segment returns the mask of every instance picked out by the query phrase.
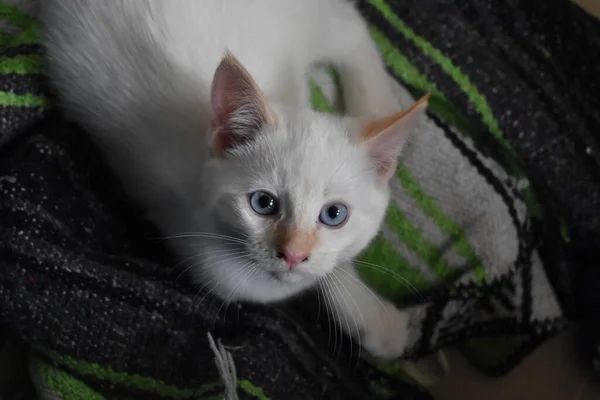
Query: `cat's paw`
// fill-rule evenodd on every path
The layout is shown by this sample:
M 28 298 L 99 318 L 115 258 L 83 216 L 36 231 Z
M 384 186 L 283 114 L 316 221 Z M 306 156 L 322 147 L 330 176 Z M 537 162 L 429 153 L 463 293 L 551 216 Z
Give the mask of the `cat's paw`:
M 379 314 L 378 318 L 370 322 L 366 328 L 364 334 L 363 346 L 372 356 L 383 359 L 392 359 L 400 357 L 403 354 L 406 347 L 408 332 L 409 317 L 408 313 L 397 309 L 393 304 L 384 302 L 384 308 Z

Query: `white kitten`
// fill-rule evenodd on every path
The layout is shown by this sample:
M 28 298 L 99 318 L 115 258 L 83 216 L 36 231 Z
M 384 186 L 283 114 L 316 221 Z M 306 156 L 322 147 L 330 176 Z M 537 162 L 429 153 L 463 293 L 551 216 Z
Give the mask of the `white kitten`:
M 426 98 L 406 112 L 399 112 L 383 63 L 359 14 L 349 2 L 337 0 L 43 0 L 42 17 L 47 26 L 48 70 L 69 115 L 86 127 L 131 195 L 144 206 L 165 235 L 178 235 L 174 247 L 181 259 L 194 262 L 196 279 L 224 299 L 269 302 L 288 298 L 336 271 L 339 287 L 332 285 L 327 296 L 340 321 L 353 320 L 358 324 L 341 324 L 375 356 L 395 357 L 403 353 L 408 315 L 374 296 L 358 278 L 350 261 L 376 236 L 389 200 L 387 183 L 411 126 L 426 106 Z M 359 118 L 326 116 L 310 110 L 306 72 L 317 62 L 336 66 L 344 91 L 346 114 Z

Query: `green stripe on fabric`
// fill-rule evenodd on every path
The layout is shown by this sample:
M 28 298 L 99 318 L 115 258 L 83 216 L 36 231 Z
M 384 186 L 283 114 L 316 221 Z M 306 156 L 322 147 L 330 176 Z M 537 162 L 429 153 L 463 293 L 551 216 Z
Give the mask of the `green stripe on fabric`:
M 16 27 L 21 29 L 21 33 L 13 37 L 4 33 L 1 42 L 3 46 L 12 46 L 38 44 L 42 42 L 42 26 L 40 22 L 17 7 L 6 3 L 0 0 L 0 20 L 5 20 Z
M 411 376 L 406 372 L 405 366 L 406 360 L 394 360 L 392 361 L 379 361 L 376 366 L 379 369 L 385 373 L 393 376 L 400 379 L 404 382 L 414 387 L 418 387 L 418 382 Z
M 89 363 L 74 359 L 68 356 L 61 355 L 53 351 L 41 349 L 41 352 L 50 358 L 55 362 L 83 376 L 91 376 L 97 379 L 148 392 L 151 392 L 170 399 L 183 399 L 196 398 L 210 392 L 213 392 L 222 386 L 222 382 L 216 382 L 204 384 L 199 389 L 179 388 L 165 383 L 165 382 L 136 374 L 130 374 L 123 372 L 118 372 L 108 367 L 103 367 L 95 363 Z M 241 380 L 237 382 L 239 388 L 261 400 L 271 400 L 264 392 L 263 389 L 254 385 L 249 380 Z
M 10 58 L 0 58 L 0 74 L 17 74 L 21 75 L 30 74 L 37 74 L 43 72 L 44 66 L 42 57 L 38 55 L 20 55 Z
M 442 231 L 452 238 L 458 254 L 464 257 L 470 265 L 474 266 L 476 282 L 482 283 L 486 278 L 486 274 L 485 269 L 475 251 L 473 250 L 460 226 L 447 216 L 431 197 L 425 193 L 425 192 L 411 174 L 407 168 L 400 166 L 396 174 L 402 185 L 412 198 L 416 200 L 426 215 L 436 222 Z
M 415 296 L 415 290 L 420 291 L 426 290 L 431 288 L 431 283 L 427 281 L 418 269 L 407 262 L 396 250 L 392 245 L 381 237 L 377 236 L 370 245 L 360 256 L 355 266 L 365 280 L 382 295 L 392 300 L 401 301 L 407 298 Z M 361 264 L 360 261 L 376 265 L 378 267 L 371 267 Z
M 439 50 L 434 47 L 422 37 L 418 35 L 396 15 L 386 2 L 385 0 L 368 0 L 376 9 L 380 11 L 384 18 L 402 34 L 411 41 L 427 55 L 437 62 L 446 73 L 448 73 L 468 97 L 470 101 L 474 104 L 484 123 L 493 135 L 499 140 L 501 144 L 507 148 L 512 148 L 505 138 L 493 113 L 484 95 L 480 93 L 476 86 L 472 84 L 469 77 L 463 73 L 457 65 L 456 65 Z
M 13 37 L 8 37 L 6 42 L 2 43 L 3 46 L 8 47 L 15 47 L 23 45 L 36 45 L 41 44 L 40 33 L 35 30 L 29 30 L 17 36 Z
M 245 391 L 247 393 L 252 395 L 261 400 L 271 400 L 264 392 L 261 388 L 255 386 L 250 382 L 246 380 L 241 380 L 239 381 L 238 382 L 238 387 Z
M 35 366 L 40 379 L 45 386 L 62 400 L 104 400 L 104 397 L 82 382 L 78 380 L 71 375 L 48 363 L 41 361 L 36 361 Z
M 194 397 L 197 390 L 186 388 L 179 388 L 161 381 L 135 374 L 130 374 L 122 372 L 118 372 L 108 367 L 103 367 L 98 364 L 76 360 L 68 356 L 61 355 L 53 351 L 42 350 L 43 353 L 59 364 L 83 376 L 91 376 L 97 379 L 157 394 L 161 396 L 173 399 L 188 399 Z
M 214 383 L 209 383 L 202 385 L 199 389 L 195 390 L 194 394 L 194 398 L 199 398 L 199 397 L 207 394 L 208 393 L 215 392 L 220 389 L 222 389 L 223 386 L 221 382 L 212 382 Z
M 0 91 L 0 106 L 7 106 L 30 107 L 44 107 L 48 104 L 44 97 L 34 95 L 29 93 L 20 95 L 10 92 Z
M 404 55 L 400 53 L 381 31 L 375 26 L 369 26 L 371 36 L 375 42 L 380 52 L 384 57 L 384 59 L 389 66 L 393 68 L 395 72 L 402 80 L 419 89 L 430 92 L 431 96 L 440 98 L 446 100 L 444 95 L 438 87 L 433 83 L 429 81 L 425 75 L 421 74 L 418 70 Z
M 407 219 L 403 211 L 392 201 L 388 209 L 387 222 L 390 228 L 407 247 L 429 266 L 438 278 L 442 279 L 447 278 L 450 273 L 449 265 L 438 249 L 430 244 L 423 236 L 422 232 Z
M 5 3 L 4 1 L 0 1 L 0 19 L 6 20 L 13 25 L 23 30 L 27 30 L 32 26 L 39 26 L 39 22 L 33 17 L 29 15 L 17 7 L 13 5 Z
M 315 83 L 313 79 L 309 79 L 309 84 L 311 99 L 311 103 L 314 108 L 318 111 L 328 113 L 334 113 L 335 111 L 333 107 L 329 103 L 326 97 L 323 93 L 320 87 Z

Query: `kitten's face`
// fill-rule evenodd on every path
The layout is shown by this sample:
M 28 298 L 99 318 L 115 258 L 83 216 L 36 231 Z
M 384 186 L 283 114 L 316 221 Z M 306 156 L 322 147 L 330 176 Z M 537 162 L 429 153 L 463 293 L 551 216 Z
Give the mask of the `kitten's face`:
M 331 272 L 337 264 L 350 260 L 362 250 L 376 234 L 385 211 L 388 199 L 387 185 L 379 177 L 376 166 L 365 150 L 358 144 L 350 124 L 336 118 L 311 113 L 292 122 L 281 121 L 275 126 L 267 127 L 249 143 L 231 150 L 225 158 L 215 159 L 211 165 L 211 172 L 216 190 L 209 215 L 215 216 L 220 233 L 236 237 L 244 242 L 243 251 L 256 270 L 255 279 L 272 280 L 275 285 L 305 286 Z
M 341 263 L 349 261 L 361 251 L 377 233 L 388 202 L 388 180 L 395 170 L 396 161 L 412 122 L 427 103 L 426 97 L 411 108 L 383 118 L 357 121 L 309 112 L 284 116 L 276 114 L 249 73 L 231 54 L 226 54 L 216 71 L 211 92 L 212 114 L 211 144 L 213 156 L 207 166 L 204 199 L 201 225 L 215 228 L 202 263 L 205 279 L 216 282 L 211 290 L 228 299 L 241 298 L 266 302 L 286 298 L 330 273 Z

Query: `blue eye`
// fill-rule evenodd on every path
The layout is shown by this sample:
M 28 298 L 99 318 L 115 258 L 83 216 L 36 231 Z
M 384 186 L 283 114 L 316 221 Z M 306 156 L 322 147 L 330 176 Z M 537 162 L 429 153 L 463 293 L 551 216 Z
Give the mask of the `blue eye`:
M 345 223 L 348 217 L 348 210 L 346 206 L 338 203 L 339 204 L 330 204 L 325 206 L 321 211 L 319 217 L 320 222 L 330 227 L 339 227 Z
M 275 215 L 278 211 L 278 204 L 277 200 L 274 196 L 267 192 L 262 191 L 258 191 L 251 194 L 249 198 L 251 208 L 258 214 L 264 216 L 268 216 Z

